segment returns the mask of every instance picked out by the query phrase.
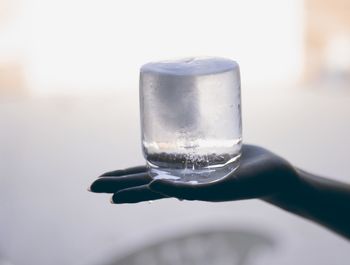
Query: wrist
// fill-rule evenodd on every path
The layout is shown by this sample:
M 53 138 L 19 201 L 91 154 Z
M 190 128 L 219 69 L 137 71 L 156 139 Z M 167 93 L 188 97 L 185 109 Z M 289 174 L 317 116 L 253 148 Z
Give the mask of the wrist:
M 293 212 L 297 211 L 299 202 L 302 198 L 305 191 L 305 184 L 304 177 L 302 173 L 299 169 L 292 167 L 288 173 L 280 178 L 285 178 L 284 183 L 281 189 L 272 194 L 262 198 L 261 199 L 271 204 L 279 207 L 284 209 L 288 211 L 293 211 Z

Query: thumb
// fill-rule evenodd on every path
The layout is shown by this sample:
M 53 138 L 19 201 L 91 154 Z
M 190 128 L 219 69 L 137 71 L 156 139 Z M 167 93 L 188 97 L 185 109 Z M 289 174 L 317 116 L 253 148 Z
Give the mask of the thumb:
M 198 192 L 196 185 L 188 183 L 185 183 L 173 181 L 162 179 L 156 179 L 149 184 L 149 188 L 153 191 L 169 197 L 174 197 L 179 199 L 194 200 L 199 199 Z

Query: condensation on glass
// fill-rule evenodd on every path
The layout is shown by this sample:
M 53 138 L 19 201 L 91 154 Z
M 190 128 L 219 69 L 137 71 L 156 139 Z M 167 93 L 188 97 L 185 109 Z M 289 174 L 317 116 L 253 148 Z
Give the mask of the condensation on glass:
M 228 59 L 212 57 L 207 58 L 191 58 L 179 60 L 154 62 L 143 65 L 140 72 L 140 104 L 143 153 L 149 167 L 151 175 L 155 178 L 164 178 L 176 181 L 196 183 L 205 183 L 215 181 L 224 177 L 235 170 L 238 166 L 241 153 L 242 137 L 241 113 L 240 76 L 238 63 Z

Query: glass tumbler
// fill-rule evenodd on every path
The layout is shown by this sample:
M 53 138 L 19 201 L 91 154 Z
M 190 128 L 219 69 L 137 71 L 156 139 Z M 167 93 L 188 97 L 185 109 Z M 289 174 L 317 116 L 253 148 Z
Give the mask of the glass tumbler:
M 143 153 L 150 171 L 151 176 L 155 178 L 164 178 L 182 182 L 188 182 L 196 184 L 212 182 L 223 178 L 235 170 L 238 166 L 241 153 L 242 137 L 241 110 L 240 75 L 238 63 L 228 59 L 212 57 L 206 58 L 189 58 L 178 60 L 154 62 L 143 65 L 140 71 L 140 104 L 142 143 Z

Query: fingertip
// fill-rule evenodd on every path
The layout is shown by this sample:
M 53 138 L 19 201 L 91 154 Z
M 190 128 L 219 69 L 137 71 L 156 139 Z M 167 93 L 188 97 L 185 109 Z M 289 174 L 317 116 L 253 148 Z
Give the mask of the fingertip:
M 111 198 L 111 203 L 114 204 L 119 204 L 132 203 L 136 203 L 128 196 L 127 192 L 118 192 L 114 194 Z
M 122 199 L 122 198 L 119 197 L 121 196 L 116 196 L 116 194 L 114 195 L 110 198 L 110 203 L 113 204 L 118 204 L 131 203 L 127 201 Z
M 96 179 L 90 186 L 88 189 L 88 191 L 96 193 L 100 193 L 105 192 L 106 186 L 104 182 L 100 179 Z
M 128 196 L 128 192 L 121 191 L 114 193 L 115 194 L 111 197 L 111 201 L 114 205 L 115 204 L 132 203 L 132 201 L 129 195 Z
M 97 180 L 93 181 L 93 183 L 88 187 L 88 191 L 91 192 L 97 192 L 98 188 L 98 181 Z
M 110 202 L 113 204 L 117 204 L 130 203 L 128 197 L 123 195 L 125 193 L 123 192 L 116 192 L 118 193 L 114 193 L 112 197 L 110 198 Z

